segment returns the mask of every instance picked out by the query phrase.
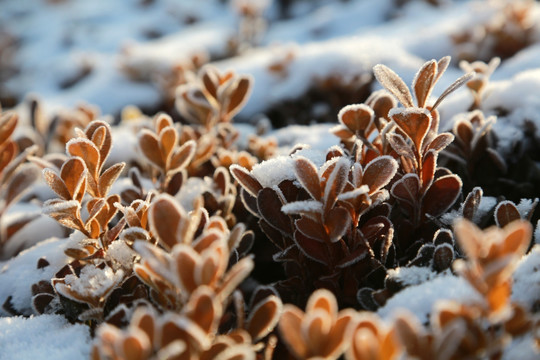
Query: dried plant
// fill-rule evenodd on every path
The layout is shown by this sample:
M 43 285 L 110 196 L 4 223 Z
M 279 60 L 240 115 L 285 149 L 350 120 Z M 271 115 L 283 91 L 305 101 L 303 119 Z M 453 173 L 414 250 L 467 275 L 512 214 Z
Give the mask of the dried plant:
M 474 72 L 475 76 L 470 80 L 466 84 L 473 96 L 474 101 L 469 110 L 479 109 L 481 106 L 482 100 L 485 94 L 485 89 L 489 82 L 489 78 L 493 73 L 500 63 L 500 58 L 496 57 L 489 61 L 487 64 L 482 61 L 477 61 L 470 63 L 463 59 L 459 64 L 460 68 L 467 73 Z
M 359 360 L 363 359 L 376 360 L 387 360 L 398 359 L 402 352 L 402 346 L 399 342 L 397 337 L 395 328 L 388 325 L 375 315 L 370 313 L 360 313 L 354 321 L 355 325 L 351 337 L 351 344 L 345 354 L 346 360 Z
M 159 175 L 157 188 L 161 191 L 174 195 L 179 191 L 182 184 L 187 177 L 185 170 L 194 157 L 196 144 L 192 139 L 179 144 L 180 136 L 170 117 L 164 114 L 156 115 L 154 120 L 155 128 L 155 133 L 145 128 L 138 134 L 138 145 L 140 150 L 147 161 L 158 171 Z
M 248 99 L 251 88 L 252 78 L 246 75 L 239 76 L 230 71 L 222 73 L 213 66 L 207 65 L 202 68 L 199 72 L 197 82 L 191 83 L 178 87 L 177 92 L 177 99 L 176 106 L 181 115 L 194 124 L 199 124 L 208 130 L 213 127 L 218 123 L 231 121 L 232 117 L 238 113 Z
M 309 298 L 305 312 L 293 305 L 285 304 L 279 325 L 279 329 L 283 339 L 293 355 L 298 359 L 308 359 L 312 358 L 327 359 L 337 359 L 349 345 L 350 334 L 352 329 L 350 325 L 354 318 L 354 313 L 351 309 L 338 312 L 337 303 L 333 294 L 325 290 L 317 290 Z
M 18 122 L 18 116 L 12 112 L 0 112 L 0 220 L 4 220 L 4 215 L 10 206 L 18 202 L 28 191 L 30 187 L 39 177 L 39 170 L 32 164 L 25 163 L 27 159 L 37 151 L 37 147 L 31 147 L 19 153 L 19 148 L 13 138 L 13 134 Z M 37 216 L 31 215 L 10 222 L 2 221 L 0 225 L 0 257 L 4 256 L 4 246 L 14 234 L 35 218 Z M 23 249 L 17 247 L 14 253 L 8 254 L 12 256 Z
M 463 220 L 455 225 L 455 232 L 460 245 L 468 257 L 468 261 L 459 260 L 454 264 L 455 268 L 486 300 L 490 314 L 496 315 L 506 312 L 510 306 L 511 280 L 511 275 L 518 261 L 528 248 L 532 234 L 531 224 L 525 221 L 516 221 L 509 223 L 504 229 L 491 228 L 483 232 L 467 220 Z
M 468 113 L 466 117 L 458 119 L 454 124 L 452 132 L 455 137 L 455 141 L 447 147 L 447 150 L 442 154 L 459 164 L 460 173 L 466 184 L 466 189 L 470 189 L 472 184 L 479 185 L 489 185 L 480 183 L 478 180 L 487 170 L 491 173 L 496 170 L 504 174 L 507 170 L 507 165 L 502 155 L 497 152 L 496 147 L 497 140 L 492 131 L 492 126 L 496 121 L 496 117 L 492 116 L 486 119 L 481 111 L 477 110 Z

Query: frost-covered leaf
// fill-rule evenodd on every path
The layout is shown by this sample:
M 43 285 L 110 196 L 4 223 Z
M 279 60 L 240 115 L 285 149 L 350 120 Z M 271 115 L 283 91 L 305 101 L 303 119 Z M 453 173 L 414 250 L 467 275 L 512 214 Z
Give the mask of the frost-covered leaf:
M 348 128 L 352 133 L 361 132 L 365 131 L 368 127 L 372 121 L 374 117 L 374 111 L 368 106 L 364 104 L 355 104 L 343 107 L 338 114 L 338 118 L 340 122 Z
M 93 142 L 89 140 L 82 138 L 75 138 L 66 143 L 66 151 L 72 156 L 81 158 L 84 162 L 87 168 L 89 173 L 93 178 L 97 178 L 99 169 L 100 159 L 100 154 L 99 150 Z
M 382 86 L 393 95 L 402 103 L 404 107 L 414 107 L 412 96 L 407 86 L 401 78 L 392 70 L 386 66 L 381 64 L 377 64 L 373 69 L 374 74 L 377 79 Z
M 264 188 L 258 192 L 257 201 L 258 213 L 273 227 L 285 234 L 290 234 L 293 232 L 290 218 L 281 211 L 282 203 L 276 191 L 270 188 Z
M 251 196 L 256 197 L 258 193 L 263 187 L 255 177 L 246 169 L 238 165 L 231 165 L 229 169 L 234 178 L 242 185 L 243 189 L 248 192 Z
M 394 151 L 399 155 L 409 159 L 415 161 L 415 156 L 413 151 L 411 147 L 401 135 L 397 133 L 391 132 L 386 134 L 386 138 L 388 142 Z
M 429 131 L 432 119 L 430 112 L 428 110 L 420 108 L 409 108 L 405 109 L 399 108 L 394 108 L 389 113 L 390 118 L 406 133 L 415 145 L 418 152 L 421 150 L 424 139 Z
M 423 210 L 424 212 L 433 216 L 439 216 L 450 208 L 456 200 L 461 192 L 462 183 L 460 178 L 456 175 L 446 175 L 435 180 L 429 188 L 423 198 Z
M 176 170 L 184 168 L 191 162 L 195 155 L 196 151 L 196 144 L 194 140 L 189 140 L 177 149 L 174 152 L 170 160 L 170 165 L 169 167 L 171 171 L 176 171 Z
M 139 134 L 138 138 L 139 146 L 143 154 L 150 162 L 156 166 L 161 169 L 165 168 L 165 162 L 162 156 L 158 139 L 155 134 L 150 131 L 144 128 Z
M 257 303 L 251 311 L 246 323 L 246 329 L 250 334 L 252 338 L 256 341 L 266 336 L 272 331 L 279 321 L 283 306 L 280 297 L 273 295 L 271 295 Z
M 395 182 L 391 189 L 392 196 L 413 206 L 417 203 L 419 199 L 420 187 L 420 181 L 417 174 L 407 174 Z
M 418 107 L 425 107 L 426 101 L 428 100 L 436 80 L 438 65 L 434 59 L 425 63 L 422 67 L 417 73 L 413 81 L 413 87 L 417 102 Z
M 387 185 L 392 179 L 396 173 L 399 166 L 396 160 L 389 156 L 385 155 L 386 156 L 380 156 L 376 158 L 367 164 L 364 170 L 363 179 L 363 184 L 369 185 L 369 192 L 373 193 L 377 191 Z
M 123 163 L 118 163 L 113 165 L 103 172 L 103 173 L 99 178 L 99 184 L 98 182 L 99 191 L 102 196 L 106 196 L 114 183 L 120 175 L 124 168 L 126 164 L 122 162 Z
M 175 199 L 167 195 L 162 195 L 153 202 L 148 211 L 149 221 L 150 227 L 162 245 L 169 249 L 173 248 L 175 244 L 181 243 L 186 240 L 179 237 L 179 229 L 182 225 L 183 222 L 187 221 L 187 215 L 184 209 L 177 203 Z
M 501 201 L 495 209 L 494 216 L 497 226 L 504 227 L 513 221 L 520 219 L 522 218 L 515 204 L 511 201 Z
M 306 158 L 300 156 L 296 158 L 294 163 L 296 175 L 298 180 L 302 185 L 306 189 L 313 199 L 317 200 L 321 200 L 322 192 L 316 166 L 309 160 Z

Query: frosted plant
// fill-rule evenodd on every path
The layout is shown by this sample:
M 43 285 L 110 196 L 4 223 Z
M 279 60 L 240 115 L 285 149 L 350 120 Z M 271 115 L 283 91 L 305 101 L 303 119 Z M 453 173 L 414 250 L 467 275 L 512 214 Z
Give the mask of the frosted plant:
M 337 359 L 349 345 L 352 327 L 350 325 L 354 318 L 354 312 L 350 309 L 338 311 L 337 303 L 333 294 L 326 290 L 317 290 L 309 298 L 305 312 L 293 305 L 285 304 L 279 325 L 279 329 L 285 342 L 294 356 L 298 359 L 318 358 L 325 359 Z
M 180 136 L 171 119 L 168 115 L 160 114 L 154 118 L 155 132 L 144 128 L 138 135 L 138 146 L 146 160 L 157 170 L 159 177 L 153 180 L 159 182 L 155 186 L 162 192 L 167 192 L 173 195 L 178 192 L 182 184 L 187 177 L 185 170 L 194 157 L 195 153 L 196 145 L 195 141 L 190 140 L 180 143 Z

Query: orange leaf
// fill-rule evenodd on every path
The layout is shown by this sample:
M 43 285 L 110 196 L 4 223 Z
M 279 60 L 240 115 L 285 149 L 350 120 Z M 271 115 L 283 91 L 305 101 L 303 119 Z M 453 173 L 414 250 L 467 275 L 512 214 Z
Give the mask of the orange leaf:
M 296 175 L 298 180 L 311 196 L 314 200 L 321 200 L 322 193 L 316 166 L 309 160 L 304 157 L 297 157 L 294 164 L 295 168 Z
M 273 330 L 280 318 L 282 307 L 282 303 L 279 297 L 272 295 L 260 302 L 252 309 L 247 321 L 246 329 L 254 340 L 257 341 L 267 335 Z
M 419 154 L 422 147 L 423 141 L 427 134 L 432 120 L 431 114 L 428 110 L 420 108 L 409 108 L 405 109 L 399 108 L 395 108 L 390 111 L 389 115 L 394 122 L 400 127 L 414 143 Z
M 418 107 L 424 108 L 427 100 L 428 100 L 432 90 L 435 83 L 435 77 L 437 73 L 437 63 L 434 59 L 423 64 L 422 68 L 418 72 L 415 76 L 413 83 L 413 87 L 417 102 Z
M 155 134 L 144 128 L 140 133 L 138 137 L 139 146 L 144 156 L 153 164 L 160 169 L 164 170 L 165 166 L 165 162 L 163 158 L 161 153 L 158 139 Z

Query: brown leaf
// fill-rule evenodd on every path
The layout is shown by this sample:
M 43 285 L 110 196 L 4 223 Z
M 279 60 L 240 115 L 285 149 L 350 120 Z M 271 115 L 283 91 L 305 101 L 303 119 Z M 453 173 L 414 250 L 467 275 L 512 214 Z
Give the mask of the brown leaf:
M 4 170 L 13 159 L 15 158 L 17 149 L 15 142 L 9 141 L 4 145 L 0 152 L 0 172 Z
M 522 218 L 515 204 L 511 201 L 502 201 L 495 207 L 494 217 L 498 227 L 504 227 L 513 221 L 520 219 Z
M 438 152 L 442 151 L 445 148 L 454 140 L 454 135 L 453 135 L 449 133 L 442 133 L 438 135 L 429 143 L 429 144 L 426 150 L 426 152 L 433 149 L 434 150 Z
M 454 130 L 454 132 L 465 148 L 465 149 L 470 150 L 471 145 L 474 134 L 473 128 L 469 121 L 464 120 L 462 121 L 458 121 L 454 126 L 453 132 Z
M 386 134 L 386 138 L 388 142 L 394 151 L 399 155 L 407 158 L 415 162 L 416 162 L 415 156 L 413 151 L 411 147 L 401 135 L 397 133 L 392 132 Z
M 326 265 L 329 263 L 328 252 L 328 248 L 325 243 L 309 238 L 305 236 L 299 231 L 295 231 L 294 236 L 294 240 L 296 244 L 305 256 L 319 263 Z
M 57 173 L 51 169 L 45 168 L 42 173 L 45 180 L 51 189 L 61 198 L 65 200 L 71 200 L 71 195 L 63 181 Z
M 201 71 L 199 76 L 201 79 L 205 89 L 215 100 L 217 97 L 217 89 L 219 82 L 219 77 L 218 70 L 214 67 L 210 65 L 206 65 Z
M 286 304 L 284 306 L 282 315 L 278 325 L 283 339 L 288 348 L 294 353 L 297 358 L 304 359 L 308 357 L 308 349 L 302 335 L 302 320 L 304 316 L 304 313 L 294 305 Z
M 191 295 L 188 302 L 183 309 L 183 313 L 204 330 L 208 334 L 213 334 L 217 329 L 218 322 L 221 317 L 221 306 L 213 290 L 206 286 L 199 286 Z
M 322 192 L 316 166 L 308 159 L 304 157 L 297 157 L 294 163 L 296 175 L 298 180 L 305 189 L 306 189 L 313 199 L 317 200 L 321 200 Z
M 413 206 L 419 201 L 420 195 L 420 181 L 417 174 L 406 174 L 400 179 L 392 186 L 391 191 L 392 196 Z
M 243 258 L 229 269 L 223 278 L 218 291 L 220 296 L 224 298 L 228 297 L 240 284 L 243 281 L 249 276 L 254 267 L 254 260 L 250 257 Z
M 181 222 L 187 221 L 187 215 L 184 209 L 177 203 L 175 199 L 168 195 L 161 195 L 156 199 L 154 201 L 148 210 L 149 216 L 149 224 L 152 231 L 164 247 L 171 250 L 176 244 L 183 242 L 183 239 L 177 238 L 179 227 L 181 226 Z
M 434 358 L 430 355 L 434 355 L 429 347 L 429 346 L 423 335 L 420 325 L 414 315 L 407 313 L 401 313 L 396 316 L 396 320 L 394 322 L 396 333 L 401 343 L 406 348 L 407 355 L 412 356 L 417 356 L 423 359 Z
M 160 145 L 161 155 L 162 159 L 168 160 L 174 148 L 177 144 L 178 139 L 178 135 L 176 130 L 173 126 L 168 126 L 161 130 L 159 134 L 159 139 L 158 141 Z
M 427 189 L 431 184 L 434 178 L 437 162 L 438 153 L 434 150 L 430 150 L 424 155 L 421 173 L 421 183 L 423 189 Z
M 158 139 L 155 134 L 150 131 L 146 129 L 143 129 L 138 136 L 138 140 L 139 146 L 143 154 L 149 161 L 160 169 L 165 169 L 165 162 L 162 156 Z
M 449 244 L 445 243 L 436 247 L 433 254 L 433 266 L 436 271 L 441 272 L 445 270 L 450 268 L 454 259 L 454 252 L 453 247 Z
M 246 323 L 246 329 L 255 342 L 261 339 L 271 332 L 279 321 L 283 306 L 280 298 L 274 295 L 270 295 L 262 301 L 257 304 L 251 311 Z
M 238 113 L 249 97 L 250 92 L 251 90 L 252 78 L 247 76 L 243 76 L 235 82 L 234 87 L 231 93 L 230 93 L 226 111 L 229 117 L 231 117 Z
M 350 131 L 354 133 L 359 132 L 364 132 L 368 127 L 372 121 L 374 117 L 374 111 L 368 106 L 364 104 L 356 104 L 354 105 L 349 105 L 341 109 L 338 114 L 338 118 L 340 122 L 346 126 Z
M 351 222 L 351 218 L 348 211 L 344 208 L 340 207 L 335 207 L 329 211 L 325 219 L 325 224 L 328 229 L 328 236 L 330 242 L 334 243 L 340 240 L 346 233 L 349 229 Z
M 363 178 L 362 183 L 369 186 L 369 193 L 371 194 L 377 191 L 387 185 L 392 179 L 396 173 L 399 166 L 396 160 L 390 156 L 384 155 L 386 156 L 380 156 L 368 163 L 364 170 Z
M 377 64 L 379 65 L 374 66 L 373 71 L 376 78 L 383 87 L 398 99 L 406 108 L 414 106 L 412 97 L 410 92 L 407 86 L 401 78 L 393 71 L 389 68 L 381 64 Z
M 445 56 L 438 61 L 438 65 L 437 68 L 438 68 L 435 80 L 434 82 L 437 82 L 444 73 L 450 64 L 451 58 L 450 56 Z
M 339 157 L 331 160 L 333 167 L 331 171 L 328 175 L 328 178 L 324 175 L 326 182 L 323 193 L 324 194 L 323 198 L 324 210 L 323 208 L 324 213 L 328 212 L 332 208 L 334 204 L 337 200 L 338 195 L 342 192 L 346 185 L 350 168 L 349 160 L 345 157 Z M 325 174 L 329 172 L 326 170 Z
M 196 150 L 196 144 L 194 140 L 189 140 L 177 149 L 174 152 L 170 160 L 169 171 L 176 171 L 185 168 L 192 160 L 195 154 Z
M 153 313 L 142 307 L 138 307 L 135 311 L 131 320 L 131 324 L 144 332 L 152 344 L 156 341 L 156 320 Z
M 422 145 L 430 127 L 432 119 L 429 111 L 421 108 L 410 108 L 406 109 L 396 108 L 390 111 L 389 115 L 394 122 L 406 133 L 415 145 L 418 152 L 422 149 Z
M 330 240 L 325 229 L 323 225 L 316 221 L 306 216 L 302 216 L 295 221 L 295 225 L 298 230 L 299 231 L 306 236 L 313 239 L 324 243 L 325 242 Z
M 101 196 L 106 197 L 111 188 L 114 183 L 120 175 L 124 168 L 126 164 L 124 162 L 118 163 L 113 165 L 103 172 L 99 179 L 98 188 L 99 186 L 99 192 Z
M 77 157 L 71 157 L 63 163 L 60 173 L 60 176 L 64 182 L 71 196 L 74 200 L 80 193 L 81 188 L 83 181 L 86 188 L 86 166 L 84 162 L 81 158 Z
M 455 202 L 461 192 L 462 182 L 460 178 L 456 175 L 446 175 L 435 180 L 424 195 L 423 204 L 423 212 L 435 216 L 439 216 L 449 209 Z
M 105 141 L 106 133 L 106 128 L 102 126 L 97 128 L 95 132 L 93 134 L 90 140 L 95 144 L 98 149 L 100 149 L 103 145 Z
M 422 108 L 425 107 L 426 101 L 428 100 L 432 90 L 435 83 L 435 79 L 437 72 L 438 64 L 434 59 L 423 64 L 422 68 L 418 72 L 415 76 L 413 83 L 413 87 L 414 91 L 417 101 L 417 106 Z
M 382 118 L 388 120 L 388 113 L 392 108 L 397 107 L 397 102 L 393 96 L 389 94 L 384 90 L 379 90 L 372 93 L 366 101 L 366 104 L 370 106 L 374 111 L 375 115 L 374 119 L 378 125 L 378 129 L 381 130 L 379 119 Z
M 12 135 L 17 125 L 18 121 L 18 115 L 14 112 L 7 112 L 2 114 L 0 118 L 0 144 L 4 144 L 8 138 Z
M 110 153 L 112 145 L 112 137 L 111 132 L 110 125 L 104 121 L 100 120 L 93 120 L 87 127 L 85 130 L 86 135 L 89 139 L 93 139 L 95 132 L 102 127 L 105 131 L 105 135 L 102 142 L 102 145 L 98 147 L 100 155 L 100 162 L 101 166 L 104 164 Z M 101 132 L 102 130 L 98 130 Z
M 442 100 L 450 94 L 456 90 L 475 76 L 475 72 L 471 72 L 462 76 L 452 83 L 439 97 L 435 103 L 432 108 L 432 111 L 435 110 Z
M 173 127 L 173 122 L 172 118 L 168 115 L 164 113 L 158 113 L 155 118 L 155 125 L 156 133 L 160 135 L 165 128 L 169 127 Z
M 334 358 L 340 355 L 350 343 L 351 327 L 350 325 L 356 320 L 356 312 L 351 309 L 347 309 L 340 312 L 338 317 L 329 334 L 323 353 L 329 358 Z
M 67 151 L 71 156 L 76 156 L 81 158 L 84 162 L 88 170 L 90 176 L 95 179 L 98 177 L 98 173 L 100 161 L 100 154 L 98 149 L 94 143 L 89 140 L 81 138 L 71 139 L 66 145 Z
M 257 200 L 258 212 L 271 226 L 285 234 L 292 234 L 293 230 L 290 218 L 281 211 L 282 203 L 277 193 L 272 188 L 264 188 L 258 192 Z

